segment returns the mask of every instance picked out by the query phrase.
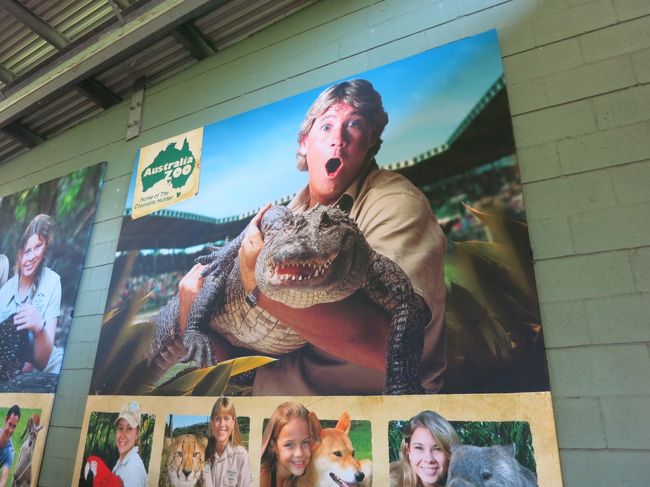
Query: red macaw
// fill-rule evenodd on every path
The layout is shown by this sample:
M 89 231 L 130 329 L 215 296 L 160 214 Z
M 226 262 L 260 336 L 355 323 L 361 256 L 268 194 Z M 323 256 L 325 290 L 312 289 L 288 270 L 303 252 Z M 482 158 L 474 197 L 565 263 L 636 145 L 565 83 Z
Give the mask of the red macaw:
M 123 483 L 121 479 L 110 470 L 102 459 L 96 456 L 90 456 L 86 459 L 86 463 L 84 471 L 84 478 L 87 480 L 89 476 L 89 472 L 93 472 L 93 487 L 123 487 Z

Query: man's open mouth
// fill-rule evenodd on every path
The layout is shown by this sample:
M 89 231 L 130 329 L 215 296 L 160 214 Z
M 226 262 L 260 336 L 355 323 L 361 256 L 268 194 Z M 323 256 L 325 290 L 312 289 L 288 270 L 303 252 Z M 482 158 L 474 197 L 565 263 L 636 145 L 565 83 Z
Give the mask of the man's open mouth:
M 342 161 L 338 158 L 331 158 L 326 162 L 325 167 L 327 174 L 327 175 L 331 177 L 336 175 L 339 171 L 342 166 Z

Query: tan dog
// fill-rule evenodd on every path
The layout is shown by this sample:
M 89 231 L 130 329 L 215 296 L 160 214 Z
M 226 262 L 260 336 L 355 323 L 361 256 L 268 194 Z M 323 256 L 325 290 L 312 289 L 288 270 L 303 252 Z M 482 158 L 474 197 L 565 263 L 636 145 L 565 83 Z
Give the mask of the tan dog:
M 312 456 L 304 475 L 298 479 L 298 487 L 370 487 L 372 480 L 372 464 L 370 460 L 357 461 L 354 457 L 354 448 L 348 435 L 350 428 L 350 415 L 345 411 L 340 417 L 335 427 L 320 430 L 320 440 L 312 447 Z

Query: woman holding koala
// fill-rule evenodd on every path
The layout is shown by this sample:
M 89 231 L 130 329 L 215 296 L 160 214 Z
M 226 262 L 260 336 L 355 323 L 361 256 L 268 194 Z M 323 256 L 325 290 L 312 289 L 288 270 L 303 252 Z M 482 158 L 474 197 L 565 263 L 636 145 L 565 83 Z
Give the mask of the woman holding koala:
M 445 484 L 452 446 L 460 444 L 459 437 L 450 423 L 437 413 L 430 411 L 423 411 L 409 420 L 408 427 L 401 444 L 400 460 L 390 464 L 390 487 L 438 487 Z

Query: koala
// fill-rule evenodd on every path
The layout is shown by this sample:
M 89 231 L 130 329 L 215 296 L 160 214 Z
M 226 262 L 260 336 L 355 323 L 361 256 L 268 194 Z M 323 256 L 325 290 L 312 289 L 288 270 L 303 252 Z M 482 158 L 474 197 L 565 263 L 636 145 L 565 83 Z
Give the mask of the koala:
M 451 456 L 448 473 L 447 487 L 537 487 L 537 481 L 535 475 L 528 469 L 519 464 L 515 458 L 515 448 L 513 444 L 504 446 L 479 447 L 467 445 L 452 446 Z

